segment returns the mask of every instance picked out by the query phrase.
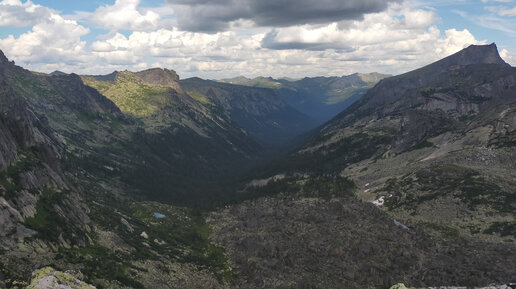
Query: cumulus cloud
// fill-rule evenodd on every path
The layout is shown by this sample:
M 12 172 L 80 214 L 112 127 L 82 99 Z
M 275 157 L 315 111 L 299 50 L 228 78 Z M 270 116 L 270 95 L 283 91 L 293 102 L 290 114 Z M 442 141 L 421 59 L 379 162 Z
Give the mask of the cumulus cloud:
M 28 32 L 16 37 L 11 36 L 0 40 L 0 46 L 8 57 L 33 70 L 49 72 L 56 70 L 86 74 L 99 74 L 128 69 L 135 71 L 153 67 L 164 67 L 176 70 L 181 77 L 199 76 L 205 78 L 217 79 L 241 75 L 252 77 L 261 75 L 278 77 L 283 76 L 298 77 L 324 75 L 343 75 L 359 72 L 380 72 L 396 74 L 420 67 L 455 52 L 469 45 L 482 43 L 467 30 L 449 29 L 445 31 L 438 30 L 439 17 L 434 10 L 420 7 L 408 2 L 389 4 L 388 8 L 376 13 L 366 13 L 362 18 L 330 21 L 326 23 L 313 23 L 271 28 L 257 26 L 254 18 L 222 23 L 230 26 L 230 30 L 213 33 L 194 32 L 160 25 L 150 30 L 136 29 L 128 34 L 115 31 L 125 25 L 123 20 L 111 27 L 111 32 L 88 44 L 80 39 L 90 31 L 78 23 L 56 13 L 40 21 Z M 117 1 L 114 6 L 103 6 L 98 9 L 120 5 L 132 6 L 130 11 L 139 13 L 133 17 L 147 15 L 138 6 L 139 0 Z M 174 0 L 177 5 L 189 3 L 188 7 L 206 7 L 206 0 Z M 510 63 L 515 56 L 509 51 L 502 51 L 502 56 Z M 213 0 L 209 3 L 233 3 L 237 0 Z M 239 0 L 245 4 L 249 0 Z
M 508 63 L 513 66 L 516 66 L 516 53 L 512 53 L 506 49 L 502 49 L 500 52 L 500 56 Z
M 414 69 L 456 52 L 469 45 L 484 43 L 475 38 L 469 31 L 452 29 L 440 31 L 437 27 L 438 18 L 434 11 L 414 8 L 402 5 L 393 5 L 384 12 L 368 14 L 361 20 L 338 22 L 322 25 L 306 25 L 278 28 L 271 32 L 265 28 L 252 30 L 219 32 L 212 34 L 164 29 L 151 32 L 135 32 L 127 37 L 121 34 L 113 35 L 111 38 L 93 43 L 90 48 L 108 64 L 117 65 L 124 59 L 133 65 L 146 61 L 152 66 L 168 67 L 177 70 L 182 77 L 199 76 L 210 78 L 219 78 L 239 75 L 254 76 L 263 75 L 299 77 L 321 75 L 342 75 L 357 72 L 368 72 L 375 71 L 391 73 L 399 73 Z
M 32 3 L 31 1 L 27 1 L 23 3 L 19 0 L 4 0 L 0 2 L 0 26 L 15 26 L 20 27 L 31 26 L 41 22 L 50 17 L 55 11 L 46 7 Z
M 157 28 L 160 20 L 160 15 L 153 11 L 148 10 L 143 14 L 138 9 L 141 0 L 117 0 L 113 5 L 107 5 L 99 7 L 91 16 L 90 21 L 95 24 L 101 27 L 112 30 L 118 30 L 123 29 L 127 30 L 144 31 L 153 30 Z
M 0 39 L 0 48 L 10 57 L 31 67 L 39 67 L 38 64 L 45 64 L 50 63 L 72 65 L 79 62 L 87 62 L 84 50 L 86 43 L 79 38 L 89 33 L 89 29 L 77 24 L 77 22 L 63 19 L 60 15 L 53 14 L 40 23 L 33 26 L 32 30 L 22 34 L 16 38 L 11 35 L 4 39 Z
M 195 0 L 191 1 L 181 0 L 166 0 L 174 6 L 178 20 L 179 28 L 191 31 L 214 32 L 228 29 L 233 21 L 242 20 L 250 20 L 258 26 L 275 27 L 284 27 L 298 25 L 327 23 L 337 21 L 353 19 L 361 19 L 365 14 L 383 11 L 388 7 L 389 3 L 397 2 L 400 0 L 349 0 L 345 1 L 339 0 L 218 0 Z
M 433 32 L 426 29 L 435 22 L 436 17 L 433 12 L 420 9 L 411 9 L 395 6 L 385 12 L 369 14 L 365 16 L 363 20 L 348 22 L 342 25 L 336 23 L 332 23 L 324 26 L 309 26 L 309 25 L 276 29 L 266 35 L 263 41 L 264 47 L 275 49 L 309 49 L 313 50 L 336 49 L 340 49 L 349 50 L 353 47 L 378 44 L 389 45 L 405 40 L 423 40 L 431 36 Z M 435 36 L 431 39 L 435 40 Z

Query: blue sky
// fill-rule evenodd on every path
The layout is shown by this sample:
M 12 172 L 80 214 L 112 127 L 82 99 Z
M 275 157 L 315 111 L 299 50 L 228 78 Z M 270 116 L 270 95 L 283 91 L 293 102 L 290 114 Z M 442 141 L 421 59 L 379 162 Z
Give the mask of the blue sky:
M 0 50 L 20 65 L 35 71 L 50 72 L 56 70 L 86 74 L 103 74 L 118 70 L 141 70 L 153 67 L 164 67 L 176 70 L 182 78 L 193 76 L 215 79 L 240 75 L 249 76 L 297 77 L 323 75 L 345 75 L 358 72 L 402 73 L 429 63 L 455 52 L 471 44 L 487 44 L 495 42 L 503 58 L 512 65 L 516 66 L 516 0 L 443 1 L 391 0 L 324 0 L 116 0 L 111 1 L 19 0 L 0 0 Z

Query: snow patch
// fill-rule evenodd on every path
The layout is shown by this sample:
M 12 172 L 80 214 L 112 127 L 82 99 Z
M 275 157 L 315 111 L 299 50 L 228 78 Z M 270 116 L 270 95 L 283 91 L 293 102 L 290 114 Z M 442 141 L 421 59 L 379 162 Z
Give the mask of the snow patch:
M 375 199 L 372 203 L 377 206 L 379 207 L 384 205 L 383 204 L 385 203 L 385 196 L 381 196 L 381 197 L 376 200 Z

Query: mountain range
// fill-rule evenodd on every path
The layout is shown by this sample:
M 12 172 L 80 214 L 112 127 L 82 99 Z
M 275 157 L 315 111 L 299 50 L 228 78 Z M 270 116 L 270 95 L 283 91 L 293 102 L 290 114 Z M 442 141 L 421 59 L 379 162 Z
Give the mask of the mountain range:
M 516 70 L 501 59 L 495 45 L 472 46 L 423 68 L 393 77 L 376 74 L 294 80 L 264 78 L 212 81 L 195 78 L 181 80 L 173 70 L 161 69 L 82 76 L 57 72 L 47 74 L 32 72 L 15 65 L 0 53 L 0 288 L 36 286 L 46 277 L 64 283 L 66 278 L 86 287 L 84 281 L 100 288 L 386 288 L 401 282 L 422 288 L 447 285 L 482 286 L 515 282 L 516 242 L 515 148 L 516 138 Z
M 298 80 L 286 79 L 274 79 L 270 77 L 259 77 L 252 79 L 241 77 L 220 80 L 219 82 L 255 87 L 267 88 L 275 90 L 283 100 L 297 110 L 305 114 L 314 120 L 319 125 L 329 120 L 349 106 L 363 95 L 368 89 L 372 87 L 379 81 L 389 76 L 384 74 L 376 73 L 361 74 L 360 72 L 346 76 L 338 77 L 306 77 Z

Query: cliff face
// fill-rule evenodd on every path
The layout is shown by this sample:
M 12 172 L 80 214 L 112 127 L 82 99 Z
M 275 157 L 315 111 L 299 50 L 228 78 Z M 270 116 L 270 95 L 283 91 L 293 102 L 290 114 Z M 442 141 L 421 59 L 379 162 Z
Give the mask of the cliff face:
M 52 130 L 44 116 L 37 114 L 35 110 L 10 82 L 13 73 L 24 73 L 5 59 L 0 64 L 0 248 L 13 254 L 3 255 L 1 266 L 14 266 L 23 273 L 34 269 L 32 262 L 20 263 L 18 258 L 45 258 L 38 255 L 38 249 L 61 245 L 85 244 L 85 231 L 90 221 L 86 213 L 88 209 L 81 200 L 77 191 L 62 172 L 60 160 L 64 152 L 65 145 L 56 133 Z M 50 220 L 58 220 L 58 226 Z
M 159 85 L 168 86 L 174 89 L 174 90 L 182 92 L 182 90 L 179 81 L 179 77 L 175 71 L 167 69 L 154 68 L 143 71 L 134 74 L 146 83 Z

